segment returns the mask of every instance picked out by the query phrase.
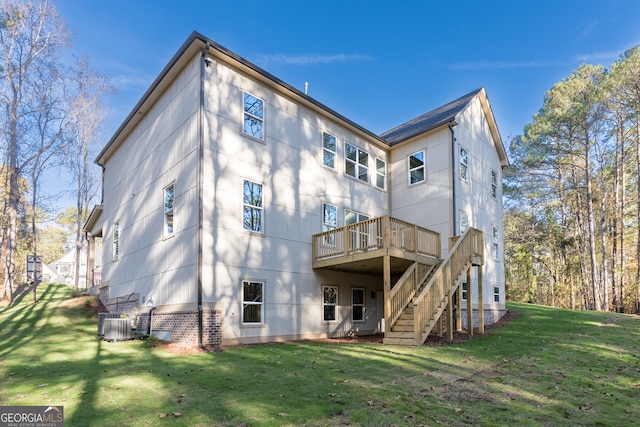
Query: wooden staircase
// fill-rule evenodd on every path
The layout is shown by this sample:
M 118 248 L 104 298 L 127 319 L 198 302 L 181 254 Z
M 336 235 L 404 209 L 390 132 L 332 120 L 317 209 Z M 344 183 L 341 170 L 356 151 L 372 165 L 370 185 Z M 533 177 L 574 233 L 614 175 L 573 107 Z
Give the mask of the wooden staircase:
M 422 264 L 414 263 L 396 283 L 391 290 L 388 307 L 385 304 L 385 319 L 389 319 L 389 324 L 385 325 L 384 343 L 395 345 L 422 345 L 449 305 L 453 303 L 453 294 L 458 290 L 463 278 L 473 265 L 482 265 L 482 254 L 483 242 L 482 231 L 470 228 L 463 235 L 452 240 L 453 244 L 448 256 L 440 263 L 427 270 Z M 451 310 L 448 312 L 448 330 L 452 331 Z

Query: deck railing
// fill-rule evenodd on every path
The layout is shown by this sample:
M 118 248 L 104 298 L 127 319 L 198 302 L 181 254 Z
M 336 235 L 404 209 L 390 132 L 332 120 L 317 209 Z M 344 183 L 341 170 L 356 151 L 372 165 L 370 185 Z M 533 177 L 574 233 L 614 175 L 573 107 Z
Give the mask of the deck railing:
M 424 281 L 433 267 L 420 263 L 414 262 L 405 272 L 391 289 L 389 295 L 391 310 L 389 325 L 393 325 L 401 315 L 404 309 L 410 302 L 416 294 L 422 285 Z
M 409 252 L 436 258 L 440 258 L 440 237 L 439 233 L 388 216 L 384 216 L 360 222 L 336 229 L 326 231 L 313 236 L 313 260 L 315 261 L 378 249 L 387 248 L 394 248 Z
M 415 298 L 414 307 L 414 338 L 416 343 L 423 343 L 443 311 L 445 299 L 448 295 L 456 290 L 461 276 L 471 265 L 474 259 L 483 259 L 483 232 L 470 227 L 455 243 L 451 249 L 448 256 L 439 267 L 419 295 Z

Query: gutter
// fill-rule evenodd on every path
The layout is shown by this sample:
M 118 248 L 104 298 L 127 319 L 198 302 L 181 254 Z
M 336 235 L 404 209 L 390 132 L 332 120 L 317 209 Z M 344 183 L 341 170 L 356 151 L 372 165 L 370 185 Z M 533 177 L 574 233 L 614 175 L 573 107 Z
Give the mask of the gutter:
M 456 215 L 457 210 L 456 195 L 456 179 L 455 175 L 456 155 L 455 144 L 456 140 L 455 135 L 453 128 L 456 124 L 455 121 L 452 120 L 447 123 L 449 129 L 451 133 L 451 168 L 452 208 L 452 236 L 458 236 L 457 228 Z
M 203 217 L 204 213 L 203 202 L 203 180 L 204 146 L 204 109 L 205 99 L 204 88 L 205 68 L 207 64 L 206 56 L 210 46 L 208 41 L 202 51 L 200 67 L 200 79 L 198 121 L 198 149 L 197 172 L 197 194 L 198 202 L 196 240 L 196 275 L 197 297 L 198 323 L 198 347 L 204 350 L 203 341 L 203 313 L 202 288 L 203 238 Z

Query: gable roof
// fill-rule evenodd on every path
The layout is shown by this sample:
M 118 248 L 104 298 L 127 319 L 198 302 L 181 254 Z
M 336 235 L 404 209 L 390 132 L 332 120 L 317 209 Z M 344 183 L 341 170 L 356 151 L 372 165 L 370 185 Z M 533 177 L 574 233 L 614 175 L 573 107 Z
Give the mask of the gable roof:
M 451 122 L 455 120 L 457 114 L 463 110 L 470 102 L 483 89 L 478 89 L 459 98 L 409 121 L 381 134 L 381 137 L 385 139 L 391 146 L 398 144 L 414 137 Z
M 508 165 L 505 151 L 491 110 L 484 89 L 478 89 L 449 103 L 380 135 L 373 133 L 292 86 L 281 80 L 254 64 L 199 33 L 194 31 L 180 48 L 154 81 L 98 155 L 95 162 L 102 166 L 130 133 L 191 59 L 200 52 L 204 52 L 239 69 L 270 87 L 297 100 L 314 111 L 338 121 L 355 132 L 378 143 L 381 147 L 391 147 L 423 133 L 452 122 L 455 118 L 476 96 L 480 97 L 503 167 Z

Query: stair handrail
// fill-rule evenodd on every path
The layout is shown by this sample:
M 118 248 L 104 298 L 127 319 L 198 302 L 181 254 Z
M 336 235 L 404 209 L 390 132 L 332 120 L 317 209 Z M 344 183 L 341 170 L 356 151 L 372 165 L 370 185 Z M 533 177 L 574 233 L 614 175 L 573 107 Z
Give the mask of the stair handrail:
M 458 277 L 476 257 L 482 257 L 482 232 L 474 228 L 468 228 L 462 236 L 457 240 L 447 256 L 415 299 L 414 304 L 414 336 L 417 344 L 423 343 L 428 336 L 439 315 L 438 311 L 443 311 L 445 298 L 450 292 L 454 292 L 459 284 L 458 280 L 454 286 L 453 279 Z

